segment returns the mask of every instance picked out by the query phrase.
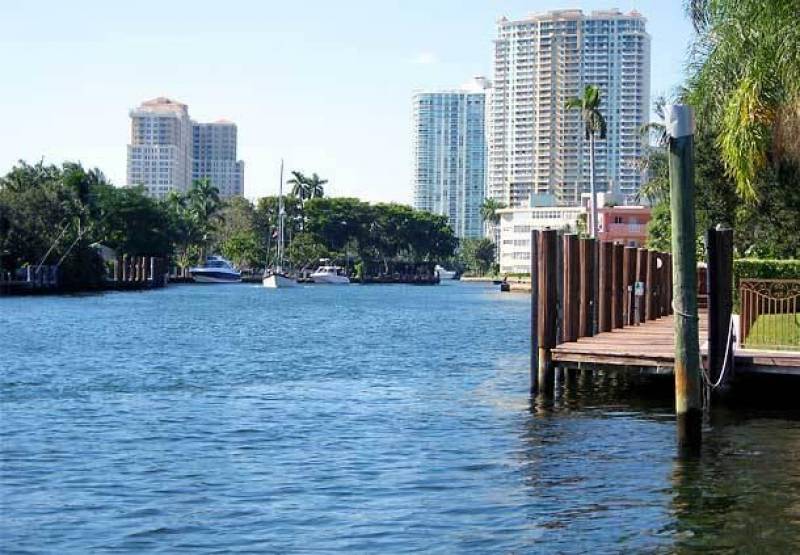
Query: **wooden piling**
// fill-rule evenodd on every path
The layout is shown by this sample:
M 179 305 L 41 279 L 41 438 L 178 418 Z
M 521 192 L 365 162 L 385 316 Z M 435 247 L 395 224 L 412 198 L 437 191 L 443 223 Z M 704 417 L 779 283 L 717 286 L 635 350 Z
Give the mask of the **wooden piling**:
M 564 294 L 563 283 L 564 267 L 563 232 L 557 232 L 556 247 L 556 294 L 557 298 L 556 311 L 557 315 L 556 322 L 557 327 L 556 336 L 556 344 L 564 343 Z
M 707 251 L 708 261 L 707 266 L 709 290 L 708 319 L 708 361 L 709 375 L 714 382 L 718 381 L 726 357 L 730 356 L 728 345 L 729 333 L 733 302 L 733 231 L 727 227 L 707 230 Z
M 694 452 L 700 448 L 702 415 L 698 309 L 697 304 L 695 192 L 694 175 L 694 117 L 691 107 L 684 105 L 671 105 L 666 107 L 666 119 L 669 123 L 669 162 L 672 238 L 675 327 L 675 394 L 679 447 Z
M 624 325 L 629 326 L 634 325 L 634 289 L 636 278 L 636 259 L 637 251 L 636 247 L 625 247 L 623 261 L 623 270 L 624 306 Z
M 644 248 L 639 248 L 637 251 L 637 262 L 636 281 L 643 284 L 646 292 L 646 282 L 649 258 L 648 249 Z M 636 313 L 636 319 L 638 324 L 644 323 L 645 319 L 645 306 L 644 297 L 642 296 L 635 300 L 635 302 L 638 306 L 638 310 Z
M 655 296 L 656 288 L 655 279 L 657 270 L 656 265 L 656 253 L 653 251 L 647 251 L 647 260 L 644 297 L 645 312 L 644 319 L 645 321 L 649 321 L 655 319 Z
M 613 329 L 618 329 L 623 327 L 624 302 L 623 271 L 624 246 L 621 244 L 614 244 L 612 248 L 612 292 L 611 313 L 612 311 L 611 325 Z
M 586 238 L 579 241 L 580 273 L 580 292 L 579 315 L 579 336 L 586 337 L 590 337 L 594 335 L 594 315 L 596 303 L 594 295 L 595 293 L 596 268 L 595 263 L 595 240 L 590 238 Z
M 578 236 L 573 234 L 563 235 L 563 297 L 564 301 L 563 314 L 563 342 L 569 342 L 577 340 L 579 336 L 580 320 L 580 257 Z
M 539 247 L 540 243 L 540 232 L 537 230 L 532 230 L 531 235 L 531 328 L 530 332 L 531 338 L 530 371 L 530 384 L 531 394 L 535 395 L 539 389 L 538 380 L 538 325 L 539 273 L 538 275 L 540 251 Z
M 598 319 L 598 332 L 607 332 L 611 330 L 612 320 L 611 316 L 612 312 L 612 300 L 613 244 L 609 242 L 600 242 L 599 265 Z
M 540 231 L 538 280 L 539 284 L 537 329 L 538 339 L 538 376 L 537 380 L 540 391 L 547 395 L 552 394 L 554 383 L 554 369 L 551 351 L 556 345 L 557 333 L 557 265 L 558 251 L 556 230 L 548 229 Z

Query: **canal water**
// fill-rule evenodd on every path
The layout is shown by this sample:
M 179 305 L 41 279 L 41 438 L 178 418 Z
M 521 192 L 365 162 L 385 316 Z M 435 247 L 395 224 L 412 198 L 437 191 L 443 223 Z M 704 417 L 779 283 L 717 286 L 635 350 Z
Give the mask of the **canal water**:
M 566 385 L 552 407 L 530 402 L 528 394 L 528 298 L 473 284 L 449 284 L 436 287 L 391 286 L 305 287 L 295 290 L 265 290 L 256 286 L 177 286 L 156 292 L 0 299 L 0 551 L 25 553 L 148 552 L 359 552 L 368 553 L 689 552 L 713 547 L 717 551 L 797 552 L 800 548 L 800 414 L 796 411 L 717 414 L 709 423 L 701 457 L 682 461 L 676 454 L 669 383 L 633 383 L 625 377 L 580 375 Z

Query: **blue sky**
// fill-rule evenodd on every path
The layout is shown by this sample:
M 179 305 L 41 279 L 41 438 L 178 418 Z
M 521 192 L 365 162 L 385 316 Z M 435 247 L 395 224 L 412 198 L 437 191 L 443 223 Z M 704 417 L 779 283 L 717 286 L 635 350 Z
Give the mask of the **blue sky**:
M 102 169 L 118 186 L 125 183 L 126 148 L 129 132 L 128 110 L 146 99 L 163 95 L 188 103 L 191 116 L 199 121 L 227 118 L 239 124 L 239 156 L 245 160 L 245 195 L 252 198 L 276 192 L 280 157 L 286 158 L 287 168 L 317 173 L 330 180 L 330 193 L 374 200 L 411 201 L 411 95 L 415 89 L 458 86 L 476 75 L 491 75 L 492 43 L 497 17 L 520 18 L 532 12 L 563 8 L 638 10 L 648 18 L 648 29 L 652 37 L 652 94 L 666 93 L 681 82 L 691 28 L 683 13 L 681 0 L 552 1 L 546 0 L 409 0 L 180 1 L 0 0 L 0 65 L 6 77 L 0 85 L 0 113 L 4 127 L 0 137 L 0 172 L 5 173 L 18 159 L 55 161 L 76 160 Z

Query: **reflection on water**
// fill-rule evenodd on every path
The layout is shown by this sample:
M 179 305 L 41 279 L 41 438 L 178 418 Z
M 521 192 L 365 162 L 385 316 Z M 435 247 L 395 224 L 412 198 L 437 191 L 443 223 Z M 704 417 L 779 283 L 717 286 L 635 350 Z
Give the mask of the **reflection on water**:
M 353 287 L 265 291 L 259 287 L 175 287 L 151 293 L 0 300 L 0 551 L 61 552 L 206 552 L 229 551 L 282 552 L 654 552 L 735 551 L 792 552 L 800 550 L 800 416 L 797 409 L 715 411 L 707 423 L 702 455 L 695 459 L 677 458 L 670 377 L 579 371 L 561 374 L 554 399 L 530 399 L 528 392 L 528 302 L 525 296 L 503 295 L 481 285 L 456 284 L 438 287 Z

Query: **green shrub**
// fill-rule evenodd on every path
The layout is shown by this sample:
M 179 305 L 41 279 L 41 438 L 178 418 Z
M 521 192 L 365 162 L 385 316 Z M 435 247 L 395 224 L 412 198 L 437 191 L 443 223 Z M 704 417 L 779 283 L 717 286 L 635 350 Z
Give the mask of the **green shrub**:
M 734 261 L 733 271 L 734 287 L 738 288 L 739 281 L 746 278 L 761 279 L 800 279 L 800 260 L 749 259 L 739 259 Z

